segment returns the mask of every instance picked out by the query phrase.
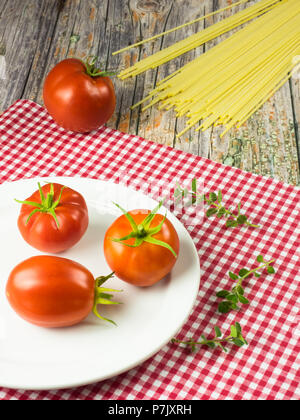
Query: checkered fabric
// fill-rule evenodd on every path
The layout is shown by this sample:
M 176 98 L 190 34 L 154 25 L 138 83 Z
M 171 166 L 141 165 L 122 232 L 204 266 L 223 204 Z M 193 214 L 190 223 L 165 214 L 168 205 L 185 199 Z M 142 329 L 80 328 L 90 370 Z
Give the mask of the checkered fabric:
M 198 340 L 201 334 L 211 335 L 214 325 L 219 325 L 224 332 L 228 331 L 231 324 L 238 320 L 242 326 L 249 346 L 241 348 L 228 346 L 230 350 L 228 354 L 202 347 L 195 353 L 177 344 L 168 344 L 153 357 L 141 365 L 121 375 L 102 382 L 74 389 L 36 392 L 0 388 L 0 399 L 75 399 L 132 400 L 249 399 L 278 400 L 299 398 L 299 318 L 299 296 L 300 190 L 292 186 L 226 166 L 189 154 L 149 142 L 135 136 L 104 128 L 89 135 L 72 134 L 58 127 L 40 105 L 22 99 L 8 109 L 0 118 L 0 182 L 43 176 L 77 176 L 101 179 L 116 179 L 126 173 L 131 184 L 156 182 L 163 187 L 169 187 L 172 182 L 196 177 L 204 181 L 205 192 L 223 190 L 223 201 L 228 206 L 236 206 L 241 200 L 243 212 L 262 227 L 226 229 L 222 218 L 205 218 L 201 224 L 187 226 L 199 253 L 202 271 L 201 285 L 195 307 L 178 336 L 181 340 L 193 337 Z M 276 275 L 264 273 L 260 278 L 250 277 L 245 281 L 246 294 L 251 303 L 240 311 L 221 316 L 217 311 L 218 299 L 215 295 L 216 290 L 233 287 L 233 281 L 228 276 L 228 271 L 237 271 L 245 266 L 249 268 L 255 267 L 258 253 L 269 259 L 275 258 Z

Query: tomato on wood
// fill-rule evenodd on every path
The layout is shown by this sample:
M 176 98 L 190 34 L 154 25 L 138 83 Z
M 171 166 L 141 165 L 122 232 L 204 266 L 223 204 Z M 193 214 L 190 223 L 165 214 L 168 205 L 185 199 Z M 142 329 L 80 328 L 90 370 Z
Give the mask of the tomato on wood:
M 43 252 L 58 253 L 67 250 L 76 244 L 82 237 L 86 231 L 89 223 L 88 210 L 86 203 L 82 195 L 76 191 L 68 187 L 55 183 L 47 184 L 42 187 L 38 183 L 39 189 L 32 194 L 27 200 L 23 201 L 15 200 L 22 205 L 18 221 L 18 226 L 21 234 L 25 241 L 33 247 Z
M 176 262 L 180 248 L 178 235 L 172 223 L 165 216 L 156 213 L 162 205 L 162 201 L 152 212 L 148 210 L 135 210 L 128 212 L 117 205 L 121 209 L 123 213 L 108 229 L 105 235 L 104 244 L 104 252 L 107 263 L 119 278 L 127 282 L 137 286 L 150 286 L 156 283 L 166 276 L 172 269 Z
M 92 312 L 101 319 L 114 323 L 110 320 L 101 316 L 97 310 L 98 304 L 119 304 L 111 300 L 112 296 L 109 292 L 118 290 L 101 287 L 103 283 L 114 275 L 112 274 L 95 279 L 89 270 L 80 264 L 68 259 L 54 256 L 36 256 L 22 262 L 14 268 L 9 277 L 6 287 L 6 296 L 11 306 L 20 317 L 29 322 L 38 326 L 52 328 L 65 327 L 77 324 L 83 320 Z
M 67 130 L 82 133 L 90 132 L 97 129 L 109 120 L 114 112 L 116 104 L 115 90 L 112 82 L 109 76 L 111 73 L 99 70 L 95 66 L 96 57 L 94 57 L 90 63 L 73 58 L 66 59 L 60 62 L 50 71 L 45 80 L 43 90 L 43 96 L 45 107 L 57 124 Z

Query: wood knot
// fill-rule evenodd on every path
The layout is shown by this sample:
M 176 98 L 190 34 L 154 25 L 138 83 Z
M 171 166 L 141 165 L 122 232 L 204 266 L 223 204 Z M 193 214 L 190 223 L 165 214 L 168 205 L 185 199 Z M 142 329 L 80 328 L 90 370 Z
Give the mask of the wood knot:
M 165 1 L 157 0 L 138 0 L 136 6 L 140 11 L 149 12 L 154 12 L 159 13 L 163 11 L 165 6 Z

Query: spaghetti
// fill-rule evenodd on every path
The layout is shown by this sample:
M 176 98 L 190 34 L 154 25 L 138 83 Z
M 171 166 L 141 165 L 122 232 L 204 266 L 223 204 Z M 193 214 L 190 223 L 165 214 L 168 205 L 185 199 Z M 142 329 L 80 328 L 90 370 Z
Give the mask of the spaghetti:
M 142 109 L 144 110 L 158 103 L 160 109 L 169 109 L 174 108 L 178 117 L 184 116 L 188 118 L 186 128 L 178 134 L 178 138 L 201 121 L 196 130 L 205 130 L 211 126 L 222 125 L 226 128 L 221 136 L 227 132 L 234 126 L 240 126 L 267 100 L 272 96 L 279 87 L 283 85 L 290 76 L 291 69 L 298 63 L 295 59 L 300 53 L 300 0 L 287 0 L 279 2 L 268 0 L 262 0 L 257 4 L 248 8 L 248 13 L 242 15 L 242 20 L 257 16 L 255 20 L 231 36 L 175 72 L 159 83 L 155 89 L 144 99 L 134 106 L 150 102 Z M 182 50 L 173 49 L 171 55 L 162 55 L 160 59 L 151 61 L 151 69 L 172 55 L 180 54 Z M 139 67 L 126 73 L 122 72 L 119 77 L 125 78 L 135 74 L 147 67 Z M 232 22 L 228 25 L 223 23 L 222 29 L 227 28 L 233 24 L 232 17 L 224 20 Z M 220 29 L 212 30 L 211 34 L 219 33 Z M 268 13 L 261 14 L 262 9 Z M 241 21 L 241 14 L 237 20 Z
M 153 69 L 191 50 L 196 48 L 237 27 L 257 17 L 281 3 L 281 0 L 262 0 L 260 2 L 249 7 L 215 24 L 208 27 L 203 30 L 180 41 L 152 55 L 141 60 L 134 65 L 123 71 L 121 71 L 118 77 L 123 80 L 127 78 L 136 76 L 150 69 Z M 289 0 L 282 0 L 284 2 Z
M 228 6 L 205 15 L 186 23 L 177 27 L 171 29 L 149 38 L 138 42 L 134 44 L 121 49 L 112 53 L 112 55 L 116 55 L 126 51 L 133 48 L 155 40 L 161 37 L 169 34 L 177 30 L 182 29 L 188 26 L 213 16 L 219 13 L 226 11 L 244 3 L 248 2 L 250 0 L 241 0 L 237 2 L 229 5 Z

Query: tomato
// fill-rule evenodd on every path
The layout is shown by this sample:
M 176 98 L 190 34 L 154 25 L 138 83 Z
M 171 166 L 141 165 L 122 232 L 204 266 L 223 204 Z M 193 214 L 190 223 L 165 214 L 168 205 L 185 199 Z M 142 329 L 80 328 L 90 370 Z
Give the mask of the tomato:
M 108 229 L 105 235 L 104 244 L 104 252 L 107 263 L 119 278 L 131 284 L 138 286 L 151 286 L 166 276 L 172 269 L 177 260 L 179 249 L 179 240 L 177 232 L 171 222 L 165 217 L 159 214 L 155 214 L 159 206 L 152 212 L 145 210 L 134 210 L 127 213 L 121 208 L 124 214 L 117 219 Z
M 65 327 L 77 324 L 86 318 L 92 310 L 99 318 L 112 322 L 98 314 L 97 307 L 98 303 L 111 304 L 116 304 L 110 300 L 107 294 L 102 292 L 113 290 L 100 287 L 106 280 L 112 277 L 112 274 L 106 277 L 101 277 L 95 280 L 90 271 L 80 264 L 68 259 L 54 256 L 36 256 L 22 262 L 14 268 L 9 277 L 6 287 L 6 295 L 11 306 L 20 317 L 29 322 L 38 326 L 52 328 Z
M 74 190 L 59 184 L 47 184 L 42 187 L 39 184 L 39 189 L 35 192 L 25 201 L 17 201 L 22 204 L 21 210 L 18 220 L 18 226 L 21 234 L 25 241 L 33 247 L 43 252 L 58 253 L 67 250 L 76 244 L 82 237 L 87 229 L 89 221 L 87 205 L 82 195 Z
M 43 89 L 43 96 L 45 107 L 56 123 L 67 130 L 82 133 L 86 133 L 97 129 L 109 120 L 114 112 L 116 104 L 115 90 L 111 79 L 107 76 L 109 73 L 101 71 L 95 68 L 95 57 L 91 64 L 85 63 L 78 59 L 70 58 L 59 62 L 50 72 L 46 77 Z

